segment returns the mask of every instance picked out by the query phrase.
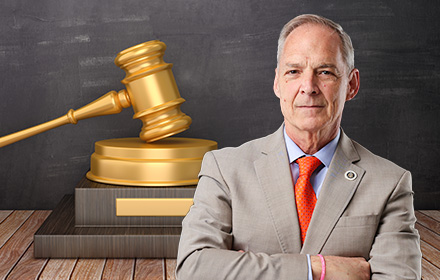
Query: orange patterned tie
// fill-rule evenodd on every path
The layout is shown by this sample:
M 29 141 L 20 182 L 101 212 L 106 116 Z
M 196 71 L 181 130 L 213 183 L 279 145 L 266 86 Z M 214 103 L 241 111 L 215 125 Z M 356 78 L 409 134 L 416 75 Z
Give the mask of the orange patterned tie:
M 315 169 L 322 163 L 318 158 L 310 156 L 306 156 L 308 157 L 303 157 L 296 160 L 299 166 L 299 177 L 294 187 L 296 204 L 297 208 L 298 216 L 301 232 L 301 240 L 303 244 L 304 242 L 307 230 L 314 210 L 317 199 L 311 183 L 310 178 Z

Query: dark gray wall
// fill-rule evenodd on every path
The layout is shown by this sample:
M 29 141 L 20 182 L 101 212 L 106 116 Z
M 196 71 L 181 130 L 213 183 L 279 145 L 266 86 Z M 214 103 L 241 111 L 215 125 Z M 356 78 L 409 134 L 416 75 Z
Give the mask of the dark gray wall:
M 5 135 L 64 115 L 71 108 L 78 108 L 92 101 L 108 91 L 121 89 L 124 72 L 112 63 L 118 51 L 142 42 L 158 39 L 166 43 L 165 62 L 174 63 L 173 71 L 182 96 L 187 100 L 181 109 L 194 119 L 191 128 L 179 136 L 217 140 L 220 147 L 239 145 L 245 141 L 271 133 L 278 128 L 282 121 L 278 100 L 272 90 L 278 33 L 284 24 L 299 13 L 317 13 L 339 22 L 351 36 L 356 50 L 356 64 L 361 74 L 361 88 L 357 97 L 346 104 L 343 127 L 350 136 L 374 152 L 393 161 L 412 172 L 416 209 L 440 209 L 439 175 L 440 109 L 439 81 L 440 65 L 440 7 L 436 1 L 377 1 L 350 0 L 330 1 L 239 1 L 235 0 L 221 1 L 141 0 L 119 1 L 85 0 L 7 0 L 0 2 L 0 136 Z M 67 125 L 0 149 L 0 209 L 52 209 L 65 194 L 70 193 L 89 168 L 89 159 L 94 149 L 94 142 L 102 139 L 138 136 L 142 122 L 132 119 L 133 111 L 129 108 L 120 114 L 81 121 L 76 126 Z

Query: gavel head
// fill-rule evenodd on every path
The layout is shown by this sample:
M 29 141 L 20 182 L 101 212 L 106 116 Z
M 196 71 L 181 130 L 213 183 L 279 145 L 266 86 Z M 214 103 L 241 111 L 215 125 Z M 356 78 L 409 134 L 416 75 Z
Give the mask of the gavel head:
M 166 47 L 164 43 L 158 40 L 155 40 L 134 46 L 123 51 L 118 54 L 115 60 L 115 64 L 126 72 L 126 76 L 122 82 L 126 87 L 131 102 L 135 113 L 133 117 L 141 120 L 143 124 L 142 130 L 139 137 L 146 142 L 152 142 L 176 134 L 189 128 L 192 121 L 190 117 L 181 112 L 180 106 L 185 100 L 181 98 L 171 69 L 173 64 L 163 62 L 163 57 Z

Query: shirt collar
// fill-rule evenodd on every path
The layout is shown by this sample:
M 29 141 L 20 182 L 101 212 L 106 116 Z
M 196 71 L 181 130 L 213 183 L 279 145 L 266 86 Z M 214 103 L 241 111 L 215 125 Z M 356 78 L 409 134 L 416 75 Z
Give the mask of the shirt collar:
M 331 161 L 336 150 L 337 145 L 339 141 L 340 135 L 340 128 L 336 137 L 326 145 L 313 155 L 319 159 L 326 167 L 329 167 Z M 283 129 L 285 141 L 290 163 L 294 162 L 294 161 L 303 156 L 311 156 L 306 154 L 305 154 L 287 134 L 285 127 Z

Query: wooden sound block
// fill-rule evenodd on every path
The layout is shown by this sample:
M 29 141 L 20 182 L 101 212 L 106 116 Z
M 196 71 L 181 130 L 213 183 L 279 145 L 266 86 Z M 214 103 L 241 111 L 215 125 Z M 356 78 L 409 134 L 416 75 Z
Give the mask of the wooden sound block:
M 181 227 L 79 227 L 75 227 L 75 204 L 73 195 L 66 195 L 53 211 L 40 228 L 34 235 L 34 254 L 36 258 L 176 258 L 181 231 Z

